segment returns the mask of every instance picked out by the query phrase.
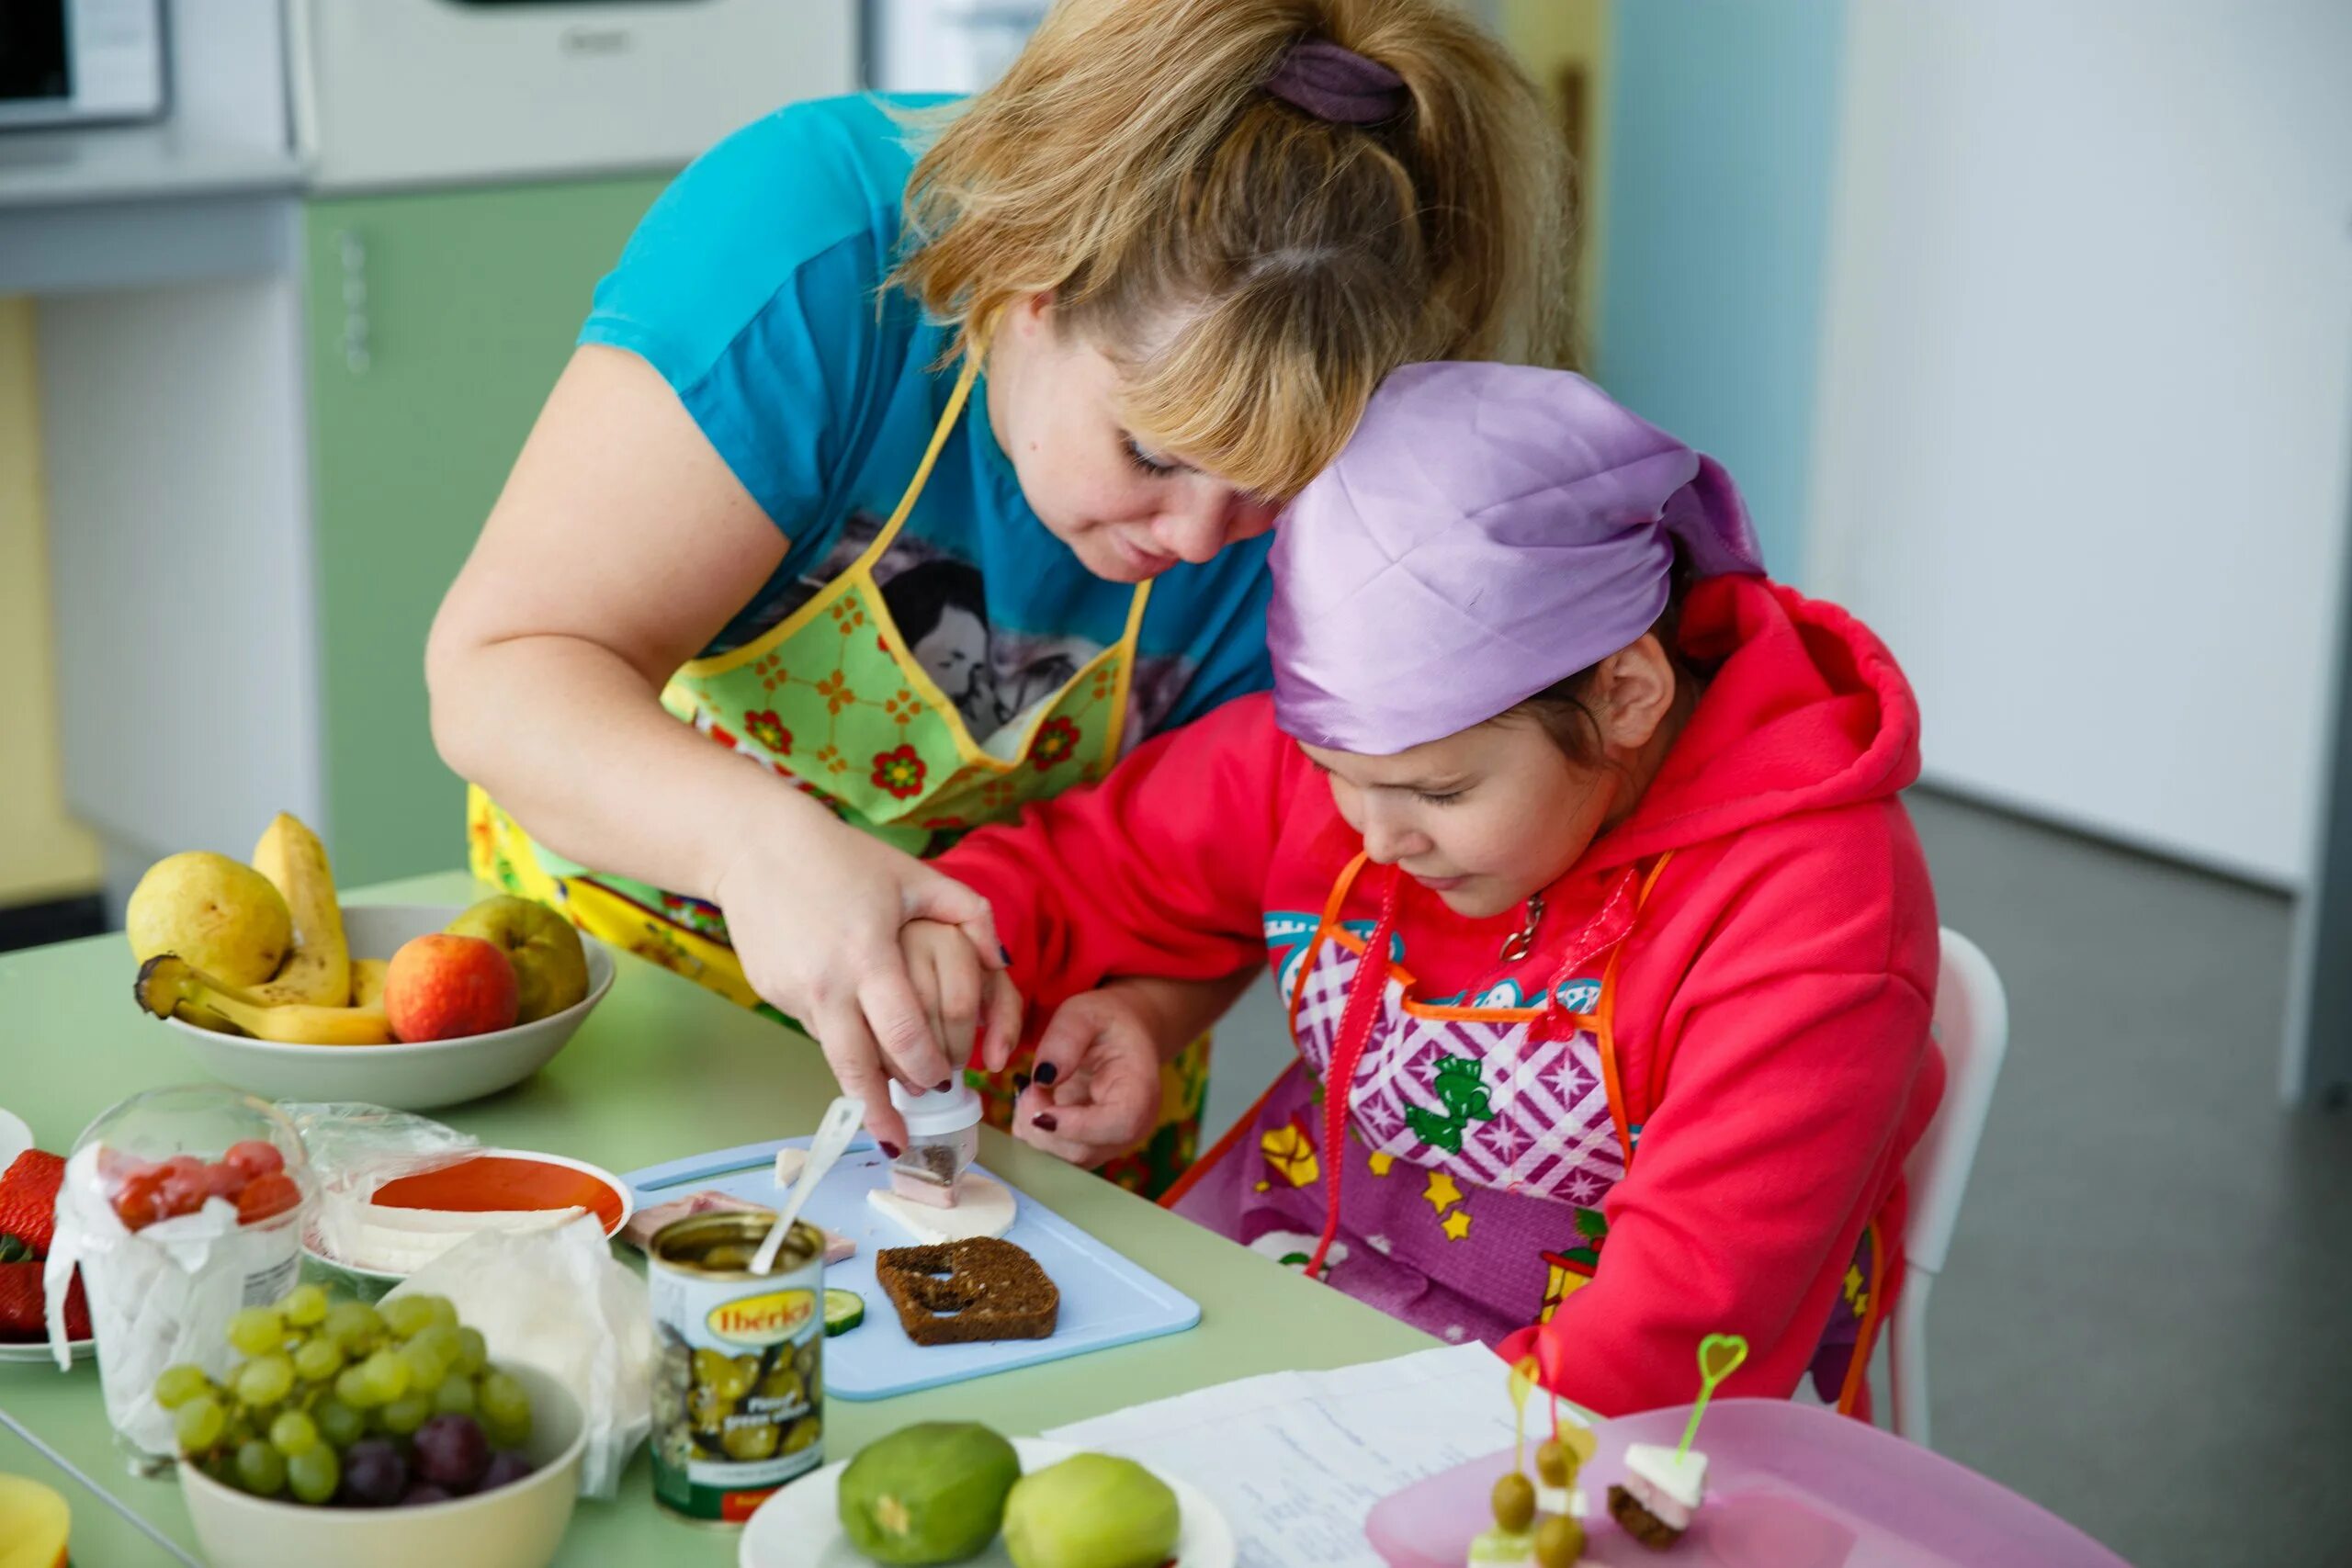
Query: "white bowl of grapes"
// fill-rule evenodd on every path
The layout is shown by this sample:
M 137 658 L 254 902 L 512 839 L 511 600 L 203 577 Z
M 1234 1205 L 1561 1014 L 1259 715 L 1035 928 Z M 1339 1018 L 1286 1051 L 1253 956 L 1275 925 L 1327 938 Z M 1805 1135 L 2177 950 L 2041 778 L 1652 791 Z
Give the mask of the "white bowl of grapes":
M 556 1556 L 574 1506 L 586 1429 L 578 1403 L 558 1382 L 526 1366 L 501 1367 L 445 1299 L 421 1294 L 374 1303 L 330 1300 L 320 1285 L 307 1284 L 271 1306 L 244 1308 L 229 1324 L 230 1370 L 218 1379 L 195 1365 L 174 1366 L 159 1376 L 154 1394 L 176 1424 L 184 1495 L 199 1541 L 213 1568 L 545 1568 Z

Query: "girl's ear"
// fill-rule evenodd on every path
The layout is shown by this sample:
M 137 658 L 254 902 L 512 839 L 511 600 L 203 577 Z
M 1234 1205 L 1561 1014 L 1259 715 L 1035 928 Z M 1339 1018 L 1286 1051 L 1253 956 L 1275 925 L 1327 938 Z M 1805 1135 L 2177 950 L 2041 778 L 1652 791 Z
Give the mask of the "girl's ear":
M 1604 741 L 1611 748 L 1635 750 L 1646 745 L 1673 707 L 1679 680 L 1674 663 L 1655 633 L 1645 633 L 1640 639 L 1602 661 L 1595 692 Z

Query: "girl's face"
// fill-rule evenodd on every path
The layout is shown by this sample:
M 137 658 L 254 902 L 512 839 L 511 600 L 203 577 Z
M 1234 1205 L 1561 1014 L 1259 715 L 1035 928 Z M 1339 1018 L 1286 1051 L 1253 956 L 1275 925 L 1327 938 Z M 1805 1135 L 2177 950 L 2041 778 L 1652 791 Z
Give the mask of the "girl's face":
M 992 432 L 1012 462 L 1023 494 L 1047 529 L 1067 544 L 1093 575 L 1117 582 L 1141 582 L 1182 561 L 1205 562 L 1227 545 L 1263 534 L 1272 524 L 1277 503 L 1247 493 L 1170 454 L 1151 450 L 1123 427 L 1112 412 L 1118 375 L 1110 358 L 1076 334 L 1057 332 L 1048 298 L 1038 294 L 1013 309 L 995 333 L 989 354 L 988 411 Z
M 1600 739 L 1602 761 L 1589 765 L 1574 762 L 1534 716 L 1520 710 L 1392 756 L 1368 757 L 1303 744 L 1301 749 L 1329 777 L 1336 807 L 1377 863 L 1397 865 L 1465 919 L 1484 919 L 1510 910 L 1566 874 L 1600 832 L 1623 818 L 1640 797 L 1679 729 L 1678 675 L 1656 636 L 1649 635 L 1600 664 L 1586 701 Z
M 1329 776 L 1336 806 L 1376 863 L 1397 865 L 1464 918 L 1481 919 L 1510 910 L 1565 874 L 1594 839 L 1615 799 L 1614 777 L 1605 770 L 1574 765 L 1541 725 L 1517 716 L 1493 721 L 1389 757 L 1363 757 L 1306 745 L 1302 749 Z

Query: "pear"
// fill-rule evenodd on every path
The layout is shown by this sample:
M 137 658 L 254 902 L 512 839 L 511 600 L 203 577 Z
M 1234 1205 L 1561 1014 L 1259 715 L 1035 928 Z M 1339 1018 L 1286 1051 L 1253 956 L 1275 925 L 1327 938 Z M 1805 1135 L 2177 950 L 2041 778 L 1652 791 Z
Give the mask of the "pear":
M 283 895 L 261 872 L 226 856 L 207 852 L 189 852 L 169 856 L 152 866 L 132 893 L 126 908 L 126 932 L 136 957 L 142 962 L 162 953 L 177 953 L 197 968 L 237 987 L 259 986 L 274 978 L 294 945 L 291 914 Z

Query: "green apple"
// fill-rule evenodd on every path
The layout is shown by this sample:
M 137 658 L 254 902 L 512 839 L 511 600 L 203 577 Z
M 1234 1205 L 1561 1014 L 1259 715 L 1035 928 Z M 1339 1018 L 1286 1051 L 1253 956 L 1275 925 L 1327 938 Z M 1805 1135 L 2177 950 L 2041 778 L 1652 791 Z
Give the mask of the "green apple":
M 499 896 L 474 904 L 447 927 L 447 933 L 479 938 L 495 945 L 508 959 L 515 974 L 518 994 L 517 1023 L 526 1023 L 568 1009 L 585 998 L 590 984 L 584 951 L 579 933 L 562 915 L 545 906 L 515 896 Z

